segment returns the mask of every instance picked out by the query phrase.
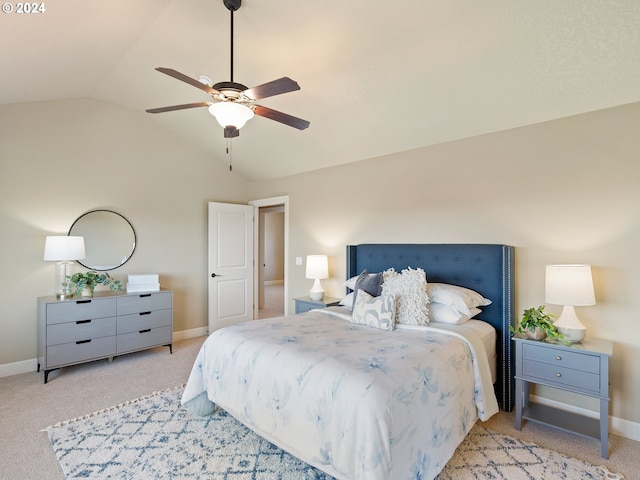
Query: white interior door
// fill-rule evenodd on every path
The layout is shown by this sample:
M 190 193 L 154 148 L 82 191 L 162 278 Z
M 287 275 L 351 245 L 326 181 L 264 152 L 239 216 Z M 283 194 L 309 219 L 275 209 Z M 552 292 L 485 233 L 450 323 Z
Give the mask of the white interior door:
M 253 320 L 254 280 L 254 206 L 243 205 L 208 202 L 208 246 L 209 252 L 208 329 L 210 333 L 219 328 L 244 321 Z

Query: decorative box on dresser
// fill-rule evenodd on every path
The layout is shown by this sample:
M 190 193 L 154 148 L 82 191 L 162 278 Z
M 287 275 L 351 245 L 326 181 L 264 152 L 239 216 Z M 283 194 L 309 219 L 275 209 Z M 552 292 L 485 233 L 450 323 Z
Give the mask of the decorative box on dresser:
M 567 345 L 514 337 L 516 348 L 516 414 L 515 427 L 520 431 L 523 419 L 531 420 L 585 436 L 599 439 L 601 443 L 601 456 L 608 459 L 609 385 L 609 359 L 613 353 L 613 342 L 589 337 L 579 343 Z M 578 414 L 557 409 L 529 401 L 529 387 L 531 383 L 552 387 L 599 399 L 599 419 L 588 418 Z
M 58 301 L 55 296 L 39 297 L 37 326 L 38 334 L 38 370 L 44 369 L 44 383 L 48 382 L 48 376 L 51 371 L 65 366 L 106 358 L 159 346 L 168 346 L 172 354 L 173 308 L 173 294 L 169 289 L 156 292 L 135 293 L 117 292 L 96 293 L 94 297 L 76 297 Z

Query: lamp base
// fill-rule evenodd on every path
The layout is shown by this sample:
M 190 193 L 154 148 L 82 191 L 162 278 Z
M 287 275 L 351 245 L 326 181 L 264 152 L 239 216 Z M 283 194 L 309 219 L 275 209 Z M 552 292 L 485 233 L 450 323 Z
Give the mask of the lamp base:
M 566 341 L 573 343 L 579 343 L 586 337 L 586 328 L 579 320 L 576 314 L 573 306 L 564 306 L 562 314 L 554 323 L 555 326 L 560 334 L 564 337 Z
M 319 279 L 315 279 L 312 287 L 310 291 L 310 296 L 311 300 L 315 301 L 319 301 L 323 300 L 325 293 L 324 289 L 323 288 Z

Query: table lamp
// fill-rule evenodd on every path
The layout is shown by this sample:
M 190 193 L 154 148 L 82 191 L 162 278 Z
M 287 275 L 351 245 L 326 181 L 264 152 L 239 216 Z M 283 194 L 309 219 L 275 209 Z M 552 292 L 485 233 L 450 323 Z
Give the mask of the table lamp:
M 306 279 L 314 279 L 314 283 L 310 291 L 310 298 L 315 301 L 321 301 L 324 297 L 325 292 L 319 280 L 328 278 L 328 257 L 325 255 L 308 255 L 306 262 Z
M 85 258 L 85 252 L 84 237 L 80 236 L 47 236 L 45 242 L 44 261 L 56 261 L 55 280 L 55 292 L 56 298 L 60 299 L 71 298 L 73 295 L 70 282 L 70 277 L 74 274 L 75 260 L 80 260 Z
M 575 313 L 574 306 L 590 306 L 596 304 L 590 265 L 546 265 L 545 298 L 546 303 L 564 306 L 561 316 L 554 323 L 559 332 L 571 343 L 577 343 L 583 340 L 586 334 L 586 328 L 580 321 Z

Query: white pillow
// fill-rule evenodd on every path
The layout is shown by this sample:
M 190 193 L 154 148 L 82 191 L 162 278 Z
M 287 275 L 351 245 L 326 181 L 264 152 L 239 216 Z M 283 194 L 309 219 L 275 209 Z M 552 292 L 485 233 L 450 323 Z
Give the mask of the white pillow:
M 390 269 L 384 272 L 384 281 L 382 285 L 382 295 L 396 295 L 396 322 L 400 324 L 419 325 L 428 325 L 429 319 L 427 307 L 429 300 L 426 289 L 426 274 L 422 268 L 414 269 L 410 267 L 400 273 L 396 273 L 394 269 Z
M 354 299 L 354 292 L 351 292 L 341 299 L 339 305 L 343 306 L 348 309 L 351 310 L 353 309 Z
M 447 305 L 440 303 L 430 302 L 428 306 L 429 317 L 432 322 L 446 323 L 451 324 L 461 324 L 467 321 L 474 316 L 482 312 L 480 309 L 475 307 L 470 309 L 472 315 L 463 314 Z
M 470 308 L 476 308 L 482 306 L 486 306 L 492 304 L 491 300 L 485 298 L 480 294 L 470 289 L 454 285 L 439 283 L 429 283 L 426 288 L 427 294 L 430 300 L 435 303 L 439 303 L 447 305 L 461 313 L 470 317 L 472 316 Z
M 395 324 L 396 296 L 392 295 L 382 295 L 374 297 L 363 290 L 359 290 L 353 308 L 352 323 L 361 324 L 389 331 L 394 330 Z

